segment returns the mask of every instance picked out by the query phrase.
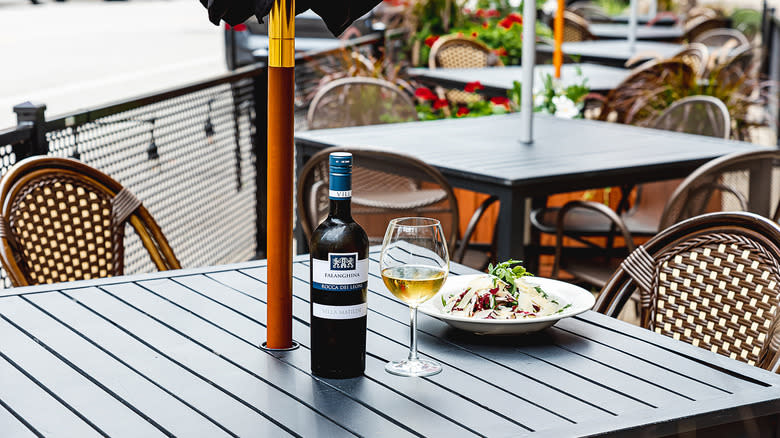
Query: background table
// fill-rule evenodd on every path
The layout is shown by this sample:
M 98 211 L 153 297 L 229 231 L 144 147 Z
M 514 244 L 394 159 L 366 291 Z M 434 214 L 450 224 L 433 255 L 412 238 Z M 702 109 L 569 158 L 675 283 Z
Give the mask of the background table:
M 321 379 L 310 375 L 309 350 L 308 257 L 299 258 L 294 267 L 293 333 L 302 348 L 286 353 L 268 353 L 257 347 L 266 337 L 266 273 L 264 262 L 9 290 L 0 299 L 0 434 L 5 438 L 41 435 L 49 437 L 182 437 L 371 436 L 568 436 L 616 432 L 652 436 L 716 427 L 721 436 L 730 436 L 727 424 L 753 417 L 763 427 L 775 425 L 780 406 L 780 377 L 592 312 L 560 322 L 556 327 L 528 337 L 478 337 L 454 330 L 437 320 L 420 314 L 420 353 L 444 364 L 440 375 L 416 379 L 393 376 L 384 371 L 384 362 L 407 355 L 409 309 L 386 291 L 379 277 L 376 248 L 370 261 L 367 371 L 364 377 L 344 380 Z M 453 263 L 454 273 L 471 272 Z
M 437 69 L 419 68 L 409 69 L 408 74 L 424 82 L 452 88 L 463 88 L 468 82 L 479 81 L 485 88 L 484 93 L 490 96 L 506 96 L 506 91 L 512 89 L 514 81 L 521 81 L 523 66 L 458 69 Z M 628 76 L 630 70 L 623 68 L 611 67 L 595 64 L 563 64 L 561 72 L 561 84 L 565 87 L 575 84 L 580 84 L 583 78 L 587 78 L 587 83 L 591 90 L 597 92 L 606 92 L 612 89 Z M 545 75 L 554 73 L 554 67 L 550 65 L 535 65 L 536 78 L 535 88 L 542 88 L 542 80 Z M 582 72 L 582 77 L 577 75 L 577 68 Z
M 637 28 L 637 39 L 642 40 L 673 41 L 679 40 L 684 34 L 684 29 L 679 26 L 653 26 L 639 25 Z M 627 39 L 629 26 L 627 24 L 613 23 L 594 23 L 589 25 L 590 32 L 595 36 L 601 39 Z
M 760 149 L 753 144 L 596 121 L 564 119 L 538 114 L 534 117 L 534 144 L 526 145 L 519 142 L 520 113 L 509 115 L 309 131 L 296 133 L 297 162 L 299 168 L 317 151 L 330 146 L 371 146 L 414 156 L 439 169 L 453 186 L 498 196 L 501 204 L 498 227 L 498 258 L 502 260 L 510 258 L 524 260 L 524 224 L 526 217 L 526 198 L 542 197 L 555 193 L 683 177 L 708 160 L 733 152 Z M 756 213 L 766 215 L 770 213 L 761 211 Z
M 596 41 L 566 42 L 562 44 L 562 50 L 564 54 L 578 62 L 588 62 L 622 67 L 626 61 L 637 55 L 641 55 L 645 59 L 652 59 L 656 54 L 664 58 L 672 57 L 684 47 L 680 44 L 649 41 L 637 41 L 635 45 L 635 51 L 630 51 L 628 42 L 624 40 L 594 40 Z M 553 46 L 543 45 L 537 45 L 537 51 L 542 59 L 552 56 Z

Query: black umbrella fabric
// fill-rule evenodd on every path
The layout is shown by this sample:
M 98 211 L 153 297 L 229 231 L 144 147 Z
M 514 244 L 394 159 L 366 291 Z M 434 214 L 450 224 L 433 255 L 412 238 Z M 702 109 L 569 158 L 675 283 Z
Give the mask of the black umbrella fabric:
M 336 36 L 340 35 L 356 20 L 376 6 L 382 0 L 296 0 L 296 15 L 310 9 L 322 18 L 331 32 Z M 242 23 L 252 15 L 256 15 L 260 22 L 268 14 L 273 4 L 273 0 L 199 0 L 208 10 L 209 20 L 217 26 L 222 19 L 232 26 Z

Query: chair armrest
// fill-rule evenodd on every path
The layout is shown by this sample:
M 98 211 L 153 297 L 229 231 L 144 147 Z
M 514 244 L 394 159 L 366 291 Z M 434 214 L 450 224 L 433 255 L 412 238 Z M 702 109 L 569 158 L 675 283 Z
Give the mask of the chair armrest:
M 614 227 L 619 230 L 626 243 L 626 246 L 629 252 L 634 252 L 635 246 L 631 234 L 623 221 L 618 214 L 604 204 L 590 201 L 575 200 L 565 204 L 559 211 L 556 223 L 556 233 L 555 256 L 554 264 L 552 273 L 553 279 L 559 276 L 561 256 L 563 246 L 564 228 L 565 216 L 572 210 L 576 208 L 588 209 L 601 214 L 611 221 Z
M 454 255 L 453 260 L 460 264 L 463 260 L 471 238 L 479 222 L 489 207 L 498 200 L 498 196 L 491 196 L 481 203 L 475 211 L 470 219 L 461 241 L 459 243 Z

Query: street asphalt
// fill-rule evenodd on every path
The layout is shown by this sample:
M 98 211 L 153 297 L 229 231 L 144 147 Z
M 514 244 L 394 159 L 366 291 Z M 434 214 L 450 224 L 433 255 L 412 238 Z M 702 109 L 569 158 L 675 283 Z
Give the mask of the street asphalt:
M 122 1 L 72 0 L 64 2 L 41 0 L 41 4 L 34 5 L 28 0 L 0 0 L 0 130 L 15 125 L 16 119 L 11 107 L 27 100 L 46 103 L 49 118 L 75 110 L 182 85 L 226 72 L 222 30 L 208 21 L 205 8 L 196 0 L 134 0 Z

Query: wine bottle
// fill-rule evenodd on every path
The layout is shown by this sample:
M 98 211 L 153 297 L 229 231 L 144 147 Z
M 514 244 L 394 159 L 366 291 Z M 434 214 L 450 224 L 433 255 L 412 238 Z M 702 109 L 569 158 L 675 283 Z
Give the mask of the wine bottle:
M 324 377 L 337 378 L 348 378 L 362 375 L 365 369 L 365 359 L 368 265 L 368 238 L 365 232 L 351 217 L 351 189 L 352 153 L 332 153 L 329 157 L 329 216 L 314 230 L 310 243 L 310 294 L 311 366 L 313 374 Z

